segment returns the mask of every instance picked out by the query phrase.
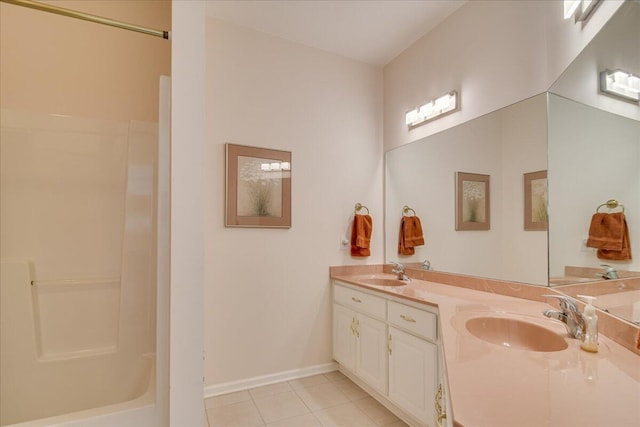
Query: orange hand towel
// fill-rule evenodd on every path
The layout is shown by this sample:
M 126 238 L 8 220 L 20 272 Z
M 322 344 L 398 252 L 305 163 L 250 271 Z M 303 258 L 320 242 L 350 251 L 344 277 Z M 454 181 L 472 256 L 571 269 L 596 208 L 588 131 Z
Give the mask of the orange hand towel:
M 412 216 L 403 216 L 401 220 L 398 248 L 398 254 L 403 255 L 413 255 L 415 252 L 415 246 L 424 245 L 424 239 L 420 219 L 416 215 Z
M 592 218 L 589 231 L 589 235 L 586 246 L 598 249 L 597 255 L 599 259 L 616 260 L 631 260 L 631 251 L 628 227 L 624 213 L 595 213 Z
M 365 257 L 370 256 L 370 242 L 372 231 L 372 218 L 368 215 L 363 215 L 355 214 L 353 222 L 351 240 L 351 256 L 358 257 Z

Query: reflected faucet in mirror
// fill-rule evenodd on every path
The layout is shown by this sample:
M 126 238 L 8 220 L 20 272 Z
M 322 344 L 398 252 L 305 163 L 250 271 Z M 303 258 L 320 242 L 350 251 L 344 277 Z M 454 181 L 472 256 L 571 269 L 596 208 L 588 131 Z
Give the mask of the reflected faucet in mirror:
M 602 265 L 600 266 L 605 268 L 605 272 L 598 275 L 600 277 L 606 280 L 611 279 L 618 279 L 619 277 L 616 270 L 612 266 L 605 264 L 600 264 Z

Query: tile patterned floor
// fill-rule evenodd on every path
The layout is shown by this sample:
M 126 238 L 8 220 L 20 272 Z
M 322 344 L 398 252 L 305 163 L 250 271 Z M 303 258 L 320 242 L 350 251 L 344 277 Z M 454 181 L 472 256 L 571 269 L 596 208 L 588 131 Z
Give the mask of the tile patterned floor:
M 321 427 L 325 426 L 340 427 L 378 426 L 395 427 L 403 427 L 408 426 L 341 373 L 336 371 L 326 374 L 322 374 L 205 399 L 206 416 L 209 427 Z

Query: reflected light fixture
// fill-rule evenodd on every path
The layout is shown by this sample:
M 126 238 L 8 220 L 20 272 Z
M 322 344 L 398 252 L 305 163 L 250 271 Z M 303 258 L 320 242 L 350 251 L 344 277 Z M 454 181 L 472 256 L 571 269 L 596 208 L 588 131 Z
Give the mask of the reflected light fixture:
M 605 70 L 600 73 L 600 90 L 605 93 L 637 103 L 640 101 L 640 77 L 623 70 Z
M 456 91 L 452 91 L 442 96 L 406 113 L 405 119 L 407 125 L 411 128 L 417 126 L 426 122 L 442 116 L 445 114 L 459 109 L 458 95 Z
M 272 162 L 270 163 L 262 163 L 261 166 L 261 170 L 266 172 L 273 171 L 288 171 L 292 168 L 290 162 Z
M 601 1 L 602 0 L 564 0 L 564 19 L 568 19 L 574 16 L 575 18 L 575 22 L 579 22 L 586 21 Z

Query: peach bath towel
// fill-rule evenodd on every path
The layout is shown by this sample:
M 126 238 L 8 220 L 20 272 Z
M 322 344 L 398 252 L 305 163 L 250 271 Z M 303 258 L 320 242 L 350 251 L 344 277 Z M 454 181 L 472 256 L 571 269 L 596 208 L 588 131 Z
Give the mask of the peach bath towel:
M 372 231 L 372 218 L 368 215 L 363 215 L 355 214 L 352 227 L 351 246 L 351 256 L 358 257 L 365 257 L 370 256 L 370 242 Z
M 597 253 L 598 259 L 617 260 L 631 260 L 632 258 L 628 227 L 624 213 L 595 213 L 592 218 L 589 231 L 589 235 L 586 246 L 598 249 Z
M 416 215 L 412 216 L 403 216 L 401 220 L 398 247 L 398 254 L 403 255 L 413 255 L 415 252 L 415 246 L 424 245 L 424 239 L 420 219 Z

